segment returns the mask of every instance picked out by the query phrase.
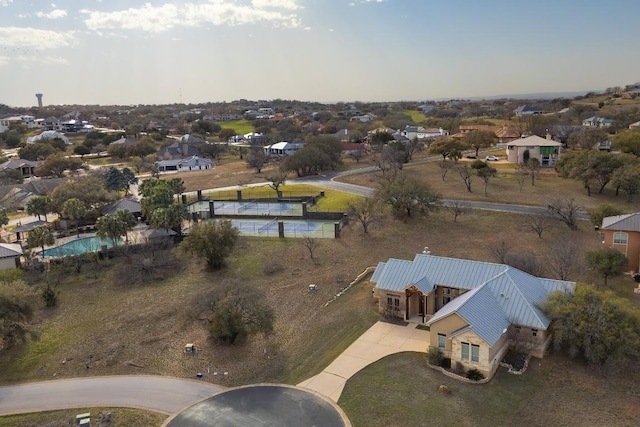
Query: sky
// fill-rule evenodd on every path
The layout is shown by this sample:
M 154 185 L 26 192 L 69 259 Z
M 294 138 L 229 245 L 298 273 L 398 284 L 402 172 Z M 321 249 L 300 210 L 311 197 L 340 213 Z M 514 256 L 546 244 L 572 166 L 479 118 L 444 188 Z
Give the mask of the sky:
M 0 0 L 0 103 L 23 107 L 36 105 L 35 92 L 43 93 L 44 104 L 91 104 L 112 105 L 220 102 L 241 99 L 257 100 L 288 99 L 323 102 L 424 100 L 443 98 L 462 98 L 528 93 L 590 91 L 640 81 L 640 57 L 638 53 L 640 0 L 543 0 L 197 0 L 58 0 L 51 1 Z

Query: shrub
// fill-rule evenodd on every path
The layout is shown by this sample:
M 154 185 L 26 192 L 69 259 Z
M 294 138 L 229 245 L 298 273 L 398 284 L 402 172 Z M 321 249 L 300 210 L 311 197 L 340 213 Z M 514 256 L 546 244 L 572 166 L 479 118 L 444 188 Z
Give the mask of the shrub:
M 58 296 L 56 291 L 51 286 L 47 285 L 42 291 L 41 293 L 41 297 L 46 307 L 53 307 L 57 305 L 57 298 Z
M 471 380 L 475 381 L 479 381 L 484 379 L 485 377 L 479 370 L 475 369 L 470 369 L 467 373 L 466 377 Z
M 263 273 L 266 275 L 272 275 L 284 271 L 285 267 L 284 268 L 284 264 L 277 260 L 266 262 L 263 268 Z
M 439 366 L 440 366 L 446 369 L 450 369 L 451 367 L 451 358 L 447 357 L 443 357 L 441 361 Z
M 427 358 L 429 363 L 433 365 L 440 366 L 444 357 L 444 356 L 441 349 L 436 347 L 430 347 L 427 354 Z

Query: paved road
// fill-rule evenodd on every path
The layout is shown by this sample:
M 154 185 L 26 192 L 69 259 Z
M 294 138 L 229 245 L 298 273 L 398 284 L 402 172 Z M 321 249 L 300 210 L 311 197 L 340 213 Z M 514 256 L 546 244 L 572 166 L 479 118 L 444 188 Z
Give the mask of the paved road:
M 23 413 L 47 410 L 88 407 L 136 407 L 169 414 L 176 412 L 224 389 L 225 388 L 201 381 L 155 376 L 109 376 L 105 377 L 97 377 L 59 380 L 0 387 L 0 416 L 15 413 Z

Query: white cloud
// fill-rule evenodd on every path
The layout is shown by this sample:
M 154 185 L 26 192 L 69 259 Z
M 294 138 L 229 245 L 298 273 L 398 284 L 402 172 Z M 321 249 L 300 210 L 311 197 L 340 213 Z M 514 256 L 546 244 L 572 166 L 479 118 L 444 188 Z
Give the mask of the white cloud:
M 12 0 L 0 0 L 0 6 L 7 6 L 14 1 Z
M 22 67 L 27 69 L 30 68 L 29 64 L 34 63 L 50 65 L 52 64 L 65 65 L 70 65 L 67 59 L 62 57 L 54 56 L 23 55 L 19 55 L 14 57 L 0 56 L 0 67 L 6 65 L 10 63 L 20 63 Z
M 186 3 L 179 7 L 169 3 L 159 6 L 154 6 L 148 3 L 141 7 L 111 12 L 81 10 L 89 16 L 84 22 L 90 30 L 115 29 L 140 29 L 147 32 L 158 33 L 180 26 L 187 27 L 194 27 L 203 24 L 212 24 L 216 26 L 227 25 L 240 25 L 261 22 L 269 22 L 278 27 L 296 28 L 300 26 L 300 20 L 297 15 L 289 11 L 299 8 L 296 0 L 255 0 L 250 4 L 240 4 L 234 1 L 224 0 L 210 0 L 206 3 Z M 271 10 L 275 8 L 282 10 Z
M 36 16 L 40 18 L 55 19 L 64 18 L 67 14 L 67 10 L 55 9 L 49 12 L 36 12 Z
M 301 8 L 297 0 L 252 0 L 253 7 L 261 9 L 266 8 L 277 8 L 289 10 L 295 10 Z
M 75 37 L 72 31 L 53 31 L 36 29 L 28 27 L 0 27 L 0 47 L 20 49 L 50 49 L 69 46 L 75 42 Z

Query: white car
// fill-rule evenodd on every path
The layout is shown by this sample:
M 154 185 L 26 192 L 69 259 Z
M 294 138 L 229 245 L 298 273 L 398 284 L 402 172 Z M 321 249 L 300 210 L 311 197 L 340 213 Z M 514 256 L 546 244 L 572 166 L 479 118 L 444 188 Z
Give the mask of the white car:
M 485 161 L 498 161 L 500 160 L 499 157 L 491 155 L 490 156 L 486 156 Z

